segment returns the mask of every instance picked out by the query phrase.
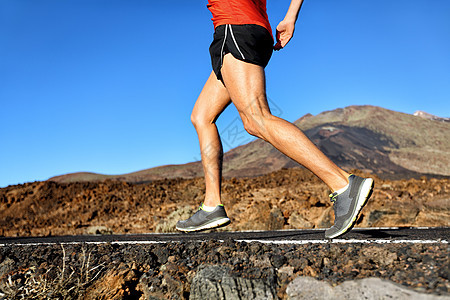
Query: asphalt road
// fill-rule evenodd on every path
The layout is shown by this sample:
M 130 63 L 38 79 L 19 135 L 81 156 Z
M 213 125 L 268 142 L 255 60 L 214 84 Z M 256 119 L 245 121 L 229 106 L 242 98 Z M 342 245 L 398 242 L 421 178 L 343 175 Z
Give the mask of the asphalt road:
M 450 227 L 428 228 L 419 228 L 402 227 L 398 228 L 356 228 L 338 239 L 328 240 L 324 239 L 324 229 L 267 231 L 237 232 L 216 232 L 218 231 L 196 233 L 144 234 L 108 235 L 53 236 L 41 237 L 0 237 L 0 246 L 19 244 L 23 245 L 32 244 L 86 243 L 154 243 L 177 242 L 219 240 L 231 240 L 251 242 L 256 241 L 267 243 L 352 243 L 448 243 L 450 239 Z

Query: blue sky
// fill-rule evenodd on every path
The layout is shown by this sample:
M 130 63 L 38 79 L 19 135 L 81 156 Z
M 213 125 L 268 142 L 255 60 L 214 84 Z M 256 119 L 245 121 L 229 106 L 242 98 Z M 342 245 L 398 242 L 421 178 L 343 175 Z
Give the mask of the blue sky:
M 47 179 L 52 176 L 81 171 L 109 174 L 122 174 L 161 165 L 183 163 L 198 160 L 199 151 L 196 133 L 190 122 L 190 112 L 211 70 L 208 49 L 214 31 L 205 0 L 184 1 L 116 0 L 1 0 L 0 9 L 0 186 Z M 274 113 L 292 122 L 307 113 L 317 114 L 323 111 L 351 105 L 371 104 L 406 113 L 422 110 L 444 117 L 450 117 L 450 0 L 420 0 L 306 0 L 300 14 L 294 38 L 286 48 L 274 54 L 267 68 L 267 91 Z M 231 105 L 216 122 L 223 137 L 225 151 L 252 139 L 244 133 L 235 108 Z M 268 11 L 273 30 L 284 16 L 290 1 L 268 0 Z

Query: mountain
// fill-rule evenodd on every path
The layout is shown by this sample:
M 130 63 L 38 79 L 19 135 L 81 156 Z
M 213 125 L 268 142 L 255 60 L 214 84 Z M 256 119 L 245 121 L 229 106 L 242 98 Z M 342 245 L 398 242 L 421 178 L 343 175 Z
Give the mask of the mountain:
M 341 167 L 347 170 L 358 169 L 368 173 L 374 173 L 381 177 L 390 178 L 420 177 L 421 175 L 450 176 L 450 123 L 439 117 L 430 118 L 428 114 L 423 113 L 414 115 L 393 111 L 374 106 L 350 106 L 320 113 L 315 116 L 308 114 L 294 122 L 327 156 Z M 259 139 L 235 148 L 224 154 L 223 177 L 248 177 L 261 175 L 284 168 L 299 167 L 297 163 L 284 155 L 268 143 Z M 162 166 L 122 175 L 104 175 L 92 173 L 75 173 L 54 177 L 48 180 L 59 182 L 92 181 L 108 179 L 114 179 L 132 182 L 146 182 L 158 179 L 179 177 L 188 178 L 203 176 L 201 162 L 193 162 L 187 164 Z

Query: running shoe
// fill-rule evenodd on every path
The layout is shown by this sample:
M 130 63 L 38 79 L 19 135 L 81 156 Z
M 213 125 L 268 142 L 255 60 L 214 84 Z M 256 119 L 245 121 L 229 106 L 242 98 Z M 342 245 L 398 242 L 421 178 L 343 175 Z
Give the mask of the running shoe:
M 349 231 L 356 223 L 359 213 L 370 197 L 372 193 L 374 184 L 373 180 L 370 178 L 365 179 L 354 175 L 349 175 L 349 185 L 347 189 L 340 194 L 334 193 L 330 194 L 330 199 L 334 206 L 335 221 L 333 226 L 325 231 L 325 237 L 330 239 L 335 238 Z
M 201 205 L 196 213 L 187 220 L 179 221 L 177 222 L 176 229 L 185 232 L 198 231 L 215 228 L 226 226 L 231 222 L 227 215 L 223 205 L 218 205 L 212 212 L 208 212 L 203 210 Z

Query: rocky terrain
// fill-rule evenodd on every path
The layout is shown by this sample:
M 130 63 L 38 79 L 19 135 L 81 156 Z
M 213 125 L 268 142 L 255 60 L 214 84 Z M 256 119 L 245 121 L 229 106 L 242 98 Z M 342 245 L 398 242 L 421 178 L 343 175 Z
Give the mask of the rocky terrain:
M 257 242 L 247 243 L 230 240 L 221 241 L 211 240 L 202 242 L 167 243 L 150 245 L 90 244 L 76 244 L 31 246 L 9 245 L 0 247 L 0 299 L 303 299 L 307 298 L 356 299 L 363 295 L 368 299 L 399 298 L 450 299 L 448 244 L 342 244 L 268 245 Z M 29 236 L 158 232 L 172 232 L 177 219 L 189 217 L 203 199 L 204 183 L 202 178 L 189 179 L 169 179 L 139 184 L 108 180 L 100 182 L 60 183 L 50 181 L 29 183 L 0 189 L 0 227 L 2 236 Z M 233 223 L 221 230 L 262 230 L 329 227 L 334 220 L 326 186 L 306 169 L 291 167 L 259 177 L 226 179 L 223 183 L 224 202 Z M 450 178 L 421 178 L 417 179 L 385 180 L 375 177 L 376 183 L 374 194 L 364 209 L 357 226 L 449 226 Z M 359 171 L 353 170 L 357 175 L 368 175 Z
M 358 244 L 267 245 L 256 242 L 248 243 L 226 240 L 222 242 L 212 241 L 142 245 L 104 244 L 94 245 L 6 246 L 0 248 L 0 299 L 193 299 L 197 300 L 212 299 L 325 299 L 375 299 L 450 299 L 449 288 L 450 271 L 448 263 L 448 245 L 440 244 L 423 245 L 417 244 L 376 245 Z
M 37 182 L 7 187 L 0 189 L 0 235 L 5 236 L 35 236 L 102 233 L 124 233 L 173 232 L 177 220 L 187 217 L 194 212 L 203 200 L 204 194 L 204 181 L 201 177 L 192 179 L 169 179 L 140 184 L 136 184 L 119 181 L 87 182 L 75 183 Z M 269 230 L 303 228 L 329 228 L 333 222 L 333 209 L 328 197 L 329 191 L 325 185 L 310 172 L 302 168 L 292 168 L 282 170 L 258 177 L 225 179 L 222 185 L 224 205 L 233 222 L 223 230 Z M 396 180 L 384 180 L 374 176 L 375 180 L 375 188 L 372 198 L 365 207 L 356 226 L 363 227 L 398 226 L 450 226 L 450 178 L 427 178 Z M 354 170 L 357 175 L 369 176 L 359 171 Z
M 397 179 L 413 177 L 418 178 L 423 175 L 450 176 L 450 141 L 448 137 L 450 130 L 450 123 L 447 118 L 436 117 L 423 112 L 418 112 L 414 115 L 397 112 L 374 106 L 351 106 L 321 113 L 315 116 L 308 114 L 294 122 L 327 156 L 344 169 L 357 169 L 374 174 L 382 178 Z M 269 144 L 261 140 L 256 140 L 249 143 L 236 147 L 225 153 L 223 170 L 225 178 L 259 176 L 284 168 L 298 167 L 297 163 L 287 157 Z M 168 178 L 188 178 L 201 177 L 203 173 L 200 161 L 186 164 L 162 166 L 122 175 L 105 175 L 86 172 L 62 175 L 50 179 L 62 183 L 114 179 L 136 183 Z M 236 141 L 249 139 L 249 135 L 244 130 L 236 132 L 228 128 L 239 128 L 231 124 L 224 128 L 219 128 L 223 144 L 230 146 L 237 146 Z

